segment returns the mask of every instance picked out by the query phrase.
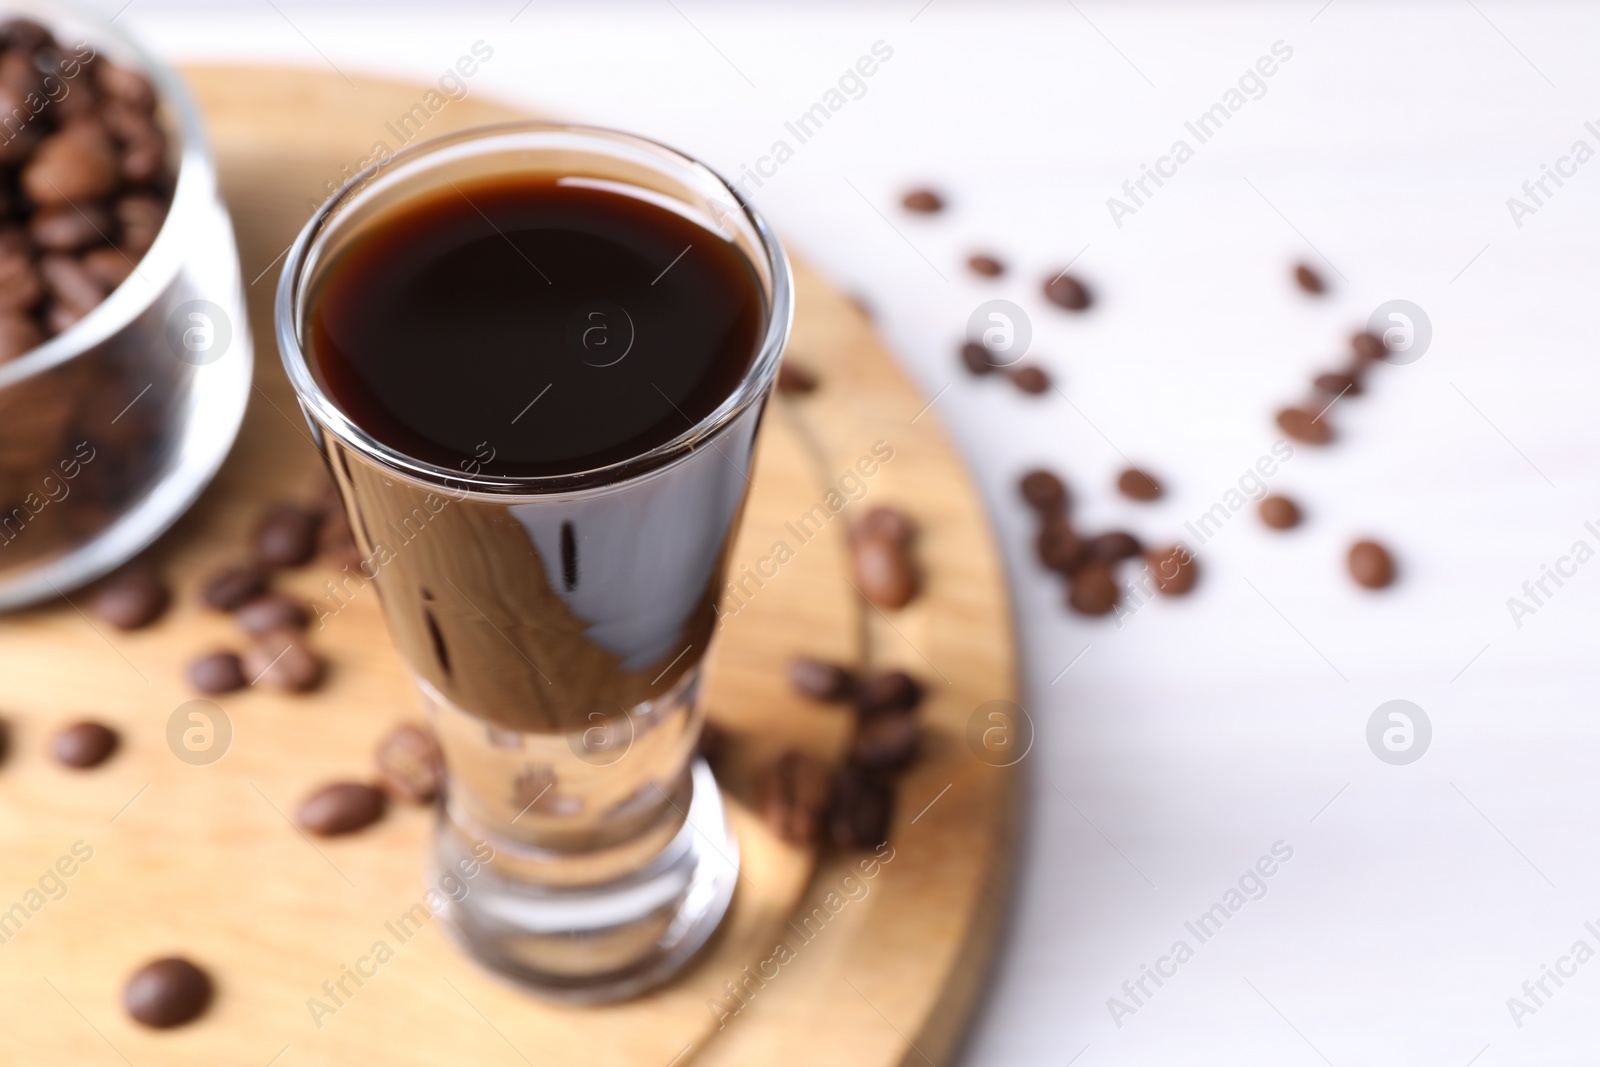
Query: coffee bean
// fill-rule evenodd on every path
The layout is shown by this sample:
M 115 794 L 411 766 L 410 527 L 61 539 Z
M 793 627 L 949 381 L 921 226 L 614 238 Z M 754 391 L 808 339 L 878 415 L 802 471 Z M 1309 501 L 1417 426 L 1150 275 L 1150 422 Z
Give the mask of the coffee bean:
M 259 637 L 274 631 L 289 630 L 303 630 L 309 625 L 309 614 L 303 605 L 279 593 L 268 592 L 252 598 L 234 611 L 234 619 L 247 633 Z
M 355 570 L 362 564 L 363 558 L 347 518 L 341 510 L 327 515 L 318 534 L 318 551 L 321 556 L 337 566 Z
M 1065 484 L 1060 477 L 1045 469 L 1034 469 L 1023 475 L 1019 482 L 1020 493 L 1027 504 L 1042 515 L 1049 516 L 1064 515 L 1068 509 L 1069 495 Z
M 1302 290 L 1312 295 L 1324 293 L 1325 284 L 1321 276 L 1306 264 L 1299 264 L 1293 269 L 1296 282 Z
M 1110 531 L 1091 538 L 1085 545 L 1084 563 L 1113 564 L 1139 555 L 1142 550 L 1142 545 L 1138 538 L 1125 531 Z
M 0 364 L 19 358 L 43 343 L 44 337 L 32 320 L 13 313 L 0 313 Z
M 339 782 L 322 787 L 302 800 L 296 810 L 296 820 L 302 828 L 318 836 L 333 836 L 351 833 L 369 826 L 381 818 L 386 808 L 386 798 L 382 791 L 367 784 L 352 782 Z
M 1153 477 L 1141 470 L 1130 468 L 1120 472 L 1117 481 L 1117 488 L 1125 496 L 1138 501 L 1147 502 L 1159 499 L 1164 493 L 1163 486 Z
M 944 206 L 944 201 L 938 193 L 928 189 L 918 189 L 906 193 L 902 200 L 902 205 L 906 210 L 918 213 L 936 213 L 942 210 Z
M 166 217 L 166 206 L 152 195 L 136 194 L 122 198 L 115 206 L 115 213 L 122 230 L 122 238 L 117 244 L 132 258 L 139 258 L 153 243 Z
M 204 585 L 201 596 L 207 606 L 220 611 L 232 611 L 259 594 L 266 588 L 267 574 L 261 567 L 253 564 L 230 567 L 214 574 Z
M 1005 269 L 1003 263 L 996 258 L 985 254 L 975 254 L 968 258 L 968 266 L 973 272 L 986 277 L 997 277 L 1002 275 Z
M 245 655 L 243 661 L 244 672 L 251 685 L 263 684 L 269 687 L 295 693 L 302 693 L 314 689 L 322 679 L 324 668 L 322 660 L 299 640 L 299 635 L 288 631 L 280 631 L 262 636 L 260 643 L 250 649 Z
M 777 390 L 781 393 L 792 395 L 804 395 L 815 391 L 818 385 L 818 378 L 809 371 L 784 359 L 780 364 L 776 385 Z
M 191 662 L 188 668 L 188 680 L 198 691 L 209 694 L 221 694 L 242 688 L 247 684 L 240 657 L 233 652 L 220 651 L 205 655 Z
M 38 211 L 29 221 L 29 234 L 40 249 L 58 252 L 72 252 L 103 242 L 112 225 L 110 216 L 102 207 L 91 204 L 80 207 L 67 206 Z
M 1299 408 L 1286 408 L 1277 413 L 1276 422 L 1280 429 L 1288 436 L 1303 443 L 1320 445 L 1329 443 L 1333 437 L 1333 432 L 1327 421 L 1311 411 Z
M 1072 574 L 1084 560 L 1086 547 L 1084 542 L 1070 527 L 1064 519 L 1054 517 L 1046 520 L 1037 535 L 1036 550 L 1041 563 L 1049 569 L 1065 574 Z
M 968 372 L 977 376 L 987 375 L 998 369 L 996 365 L 991 362 L 991 355 L 987 347 L 979 342 L 964 342 L 961 348 L 961 360 Z
M 156 98 L 152 85 L 147 78 L 133 70 L 109 63 L 98 63 L 95 69 L 97 83 L 104 94 L 112 100 L 125 104 L 147 114 L 155 110 Z
M 1036 365 L 1028 364 L 1007 369 L 1007 375 L 1013 384 L 1025 394 L 1038 395 L 1047 392 L 1051 385 L 1051 378 L 1044 369 Z
M 1351 336 L 1351 347 L 1353 353 L 1360 364 L 1372 364 L 1378 362 L 1386 355 L 1388 350 L 1381 337 L 1368 332 L 1359 332 Z
M 376 761 L 379 780 L 385 790 L 395 799 L 415 803 L 430 803 L 440 794 L 444 780 L 444 766 L 443 755 L 432 733 L 423 726 L 403 724 L 394 729 L 380 741 L 376 751 Z
M 835 847 L 843 849 L 871 849 L 885 842 L 892 810 L 893 790 L 881 777 L 861 767 L 847 764 L 835 777 L 832 784 L 828 818 L 828 836 Z
M 1359 380 L 1352 375 L 1343 373 L 1324 373 L 1316 376 L 1313 381 L 1314 388 L 1332 398 L 1347 395 L 1359 395 L 1362 391 Z
M 54 44 L 54 39 L 49 29 L 39 22 L 25 18 L 11 18 L 0 24 L 0 45 L 19 53 L 26 54 Z
M 1144 556 L 1152 574 L 1157 592 L 1171 596 L 1185 595 L 1192 590 L 1198 579 L 1198 564 L 1192 554 L 1181 544 L 1160 550 L 1151 550 Z
M 31 252 L 7 252 L 0 255 L 0 310 L 10 313 L 27 312 L 35 307 L 44 294 L 44 285 L 31 258 Z
M 896 508 L 882 506 L 871 509 L 859 522 L 852 525 L 850 532 L 852 542 L 859 542 L 874 537 L 883 538 L 903 546 L 909 546 L 915 534 L 915 524 L 906 513 Z
M 42 208 L 63 207 L 99 200 L 114 191 L 117 180 L 117 159 L 109 136 L 99 123 L 88 121 L 76 123 L 44 139 L 20 174 L 21 187 L 31 201 Z
M 112 247 L 94 248 L 85 253 L 80 261 L 84 269 L 109 293 L 120 285 L 133 273 L 134 265 L 119 249 Z
M 120 178 L 132 185 L 143 185 L 155 182 L 165 169 L 167 151 L 165 139 L 158 131 L 152 131 L 151 135 L 143 136 L 129 141 L 124 148 L 118 166 Z
M 316 515 L 297 505 L 286 503 L 279 503 L 271 508 L 256 530 L 255 545 L 258 559 L 265 565 L 273 567 L 293 567 L 307 562 L 316 551 Z
M 853 559 L 856 583 L 859 590 L 868 601 L 882 608 L 898 609 L 909 603 L 918 592 L 918 577 L 905 543 L 882 536 L 868 536 L 854 546 Z
M 797 845 L 810 844 L 817 839 L 831 796 L 830 776 L 825 766 L 815 758 L 799 752 L 790 751 L 783 754 L 761 780 L 759 806 L 763 819 L 771 830 L 781 839 Z
M 85 769 L 95 767 L 109 758 L 118 746 L 118 735 L 110 728 L 97 722 L 83 721 L 74 724 L 57 733 L 52 742 L 52 753 L 59 763 L 77 769 Z
M 161 1029 L 178 1026 L 193 1020 L 203 1013 L 213 997 L 213 984 L 207 973 L 188 960 L 179 956 L 155 960 L 143 966 L 130 977 L 123 991 L 123 1006 L 130 1016 L 145 1026 Z
M 920 739 L 920 730 L 913 715 L 904 712 L 870 717 L 859 721 L 851 748 L 851 759 L 861 766 L 874 769 L 900 768 L 909 763 L 916 753 Z
M 893 669 L 877 672 L 864 679 L 857 689 L 854 698 L 857 715 L 866 718 L 887 714 L 907 713 L 915 709 L 921 702 L 923 695 L 922 686 L 909 674 L 902 670 Z
M 98 306 L 106 294 L 105 288 L 75 259 L 61 254 L 50 254 L 39 259 L 38 268 L 48 294 L 60 305 L 81 317 Z
M 159 575 L 147 565 L 132 564 L 115 573 L 98 588 L 91 602 L 91 609 L 96 616 L 118 629 L 128 631 L 141 628 L 155 621 L 166 609 L 170 601 L 170 593 Z
M 1299 524 L 1302 518 L 1300 509 L 1294 501 L 1286 497 L 1278 495 L 1269 495 L 1260 501 L 1259 512 L 1263 522 L 1271 528 L 1281 530 L 1293 528 Z
M 1092 295 L 1086 286 L 1073 276 L 1063 273 L 1046 280 L 1043 289 L 1043 294 L 1049 301 L 1067 310 L 1078 311 L 1086 310 L 1092 304 Z
M 1356 582 L 1369 589 L 1378 589 L 1390 585 L 1394 580 L 1396 568 L 1389 551 L 1375 541 L 1364 540 L 1354 544 L 1349 551 L 1348 558 L 1349 571 Z
M 853 677 L 847 669 L 839 664 L 807 656 L 794 656 L 788 661 L 787 674 L 790 685 L 796 692 L 813 700 L 828 702 L 842 700 L 850 694 L 853 688 Z
M 1067 602 L 1069 607 L 1082 614 L 1100 616 L 1113 611 L 1120 597 L 1120 589 L 1109 565 L 1097 563 L 1081 567 L 1070 580 Z

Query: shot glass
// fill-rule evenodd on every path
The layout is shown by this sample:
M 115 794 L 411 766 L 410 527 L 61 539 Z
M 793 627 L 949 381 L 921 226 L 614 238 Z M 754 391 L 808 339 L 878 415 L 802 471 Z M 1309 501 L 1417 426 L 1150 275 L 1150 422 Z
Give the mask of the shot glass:
M 342 497 L 363 558 L 355 582 L 372 582 L 443 751 L 447 773 L 431 860 L 439 872 L 473 870 L 466 895 L 445 905 L 446 927 L 473 958 L 551 998 L 592 1002 L 628 998 L 667 979 L 708 940 L 729 906 L 738 872 L 738 847 L 710 770 L 694 754 L 704 715 L 696 699 L 727 559 L 747 494 L 756 435 L 790 329 L 793 287 L 785 254 L 766 223 L 738 192 L 697 160 L 643 138 L 601 129 L 520 122 L 471 130 L 417 145 L 354 177 L 313 216 L 288 254 L 277 295 L 276 326 L 283 362 Z M 744 377 L 712 412 L 669 442 L 596 469 L 558 475 L 498 478 L 472 462 L 451 470 L 401 453 L 374 438 L 331 398 L 309 349 L 308 300 L 330 264 L 377 219 L 442 186 L 516 174 L 584 178 L 669 207 L 740 251 L 760 283 L 765 329 Z

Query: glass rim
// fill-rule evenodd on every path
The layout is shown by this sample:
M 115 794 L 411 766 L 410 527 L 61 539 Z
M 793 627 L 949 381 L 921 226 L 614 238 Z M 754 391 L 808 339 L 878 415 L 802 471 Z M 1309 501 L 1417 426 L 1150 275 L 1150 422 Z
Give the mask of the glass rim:
M 558 492 L 610 487 L 642 477 L 682 459 L 723 430 L 763 396 L 773 381 L 791 330 L 793 313 L 793 280 L 786 253 L 766 220 L 744 195 L 712 167 L 672 147 L 643 136 L 599 126 L 531 120 L 516 120 L 482 125 L 428 139 L 374 163 L 351 177 L 317 209 L 301 230 L 286 255 L 275 298 L 274 323 L 281 360 L 300 403 L 318 435 L 326 431 L 383 469 L 429 488 L 442 488 L 458 494 L 543 496 Z M 771 281 L 767 326 L 749 367 L 732 393 L 692 426 L 667 441 L 641 453 L 584 470 L 555 474 L 506 476 L 448 468 L 406 454 L 369 434 L 328 395 L 312 372 L 307 347 L 301 344 L 305 269 L 329 222 L 383 170 L 395 175 L 435 153 L 461 144 L 519 133 L 557 133 L 590 139 L 602 155 L 607 144 L 621 144 L 643 149 L 710 178 L 743 215 L 753 231 Z

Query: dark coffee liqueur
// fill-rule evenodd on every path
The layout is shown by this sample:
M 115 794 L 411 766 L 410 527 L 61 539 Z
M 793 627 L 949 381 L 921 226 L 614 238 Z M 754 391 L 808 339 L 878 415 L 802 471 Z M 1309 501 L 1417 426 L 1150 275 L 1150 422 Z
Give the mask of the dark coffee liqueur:
M 408 456 L 443 467 L 506 477 L 577 473 L 644 453 L 690 428 L 732 394 L 754 357 L 766 324 L 760 283 L 743 254 L 723 238 L 672 211 L 629 195 L 548 177 L 513 176 L 445 186 L 378 219 L 330 264 L 311 295 L 308 339 L 322 383 L 336 403 L 369 434 Z

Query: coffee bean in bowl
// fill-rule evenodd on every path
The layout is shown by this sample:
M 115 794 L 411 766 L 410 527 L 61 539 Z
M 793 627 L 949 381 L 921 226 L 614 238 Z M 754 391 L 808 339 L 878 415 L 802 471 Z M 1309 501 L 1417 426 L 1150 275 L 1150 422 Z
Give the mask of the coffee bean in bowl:
M 212 981 L 207 973 L 189 960 L 181 957 L 166 957 L 146 964 L 130 976 L 123 990 L 123 1007 L 134 1020 L 148 1027 L 162 1029 L 178 1026 L 199 1018 L 213 998 L 214 990 Z
M 252 360 L 235 245 L 196 107 L 177 77 L 151 60 L 117 25 L 63 7 L 47 6 L 48 20 L 9 22 L 29 29 L 0 32 L 0 308 L 0 545 L 0 610 L 59 596 L 108 572 L 150 544 L 197 497 L 231 446 L 248 399 Z

